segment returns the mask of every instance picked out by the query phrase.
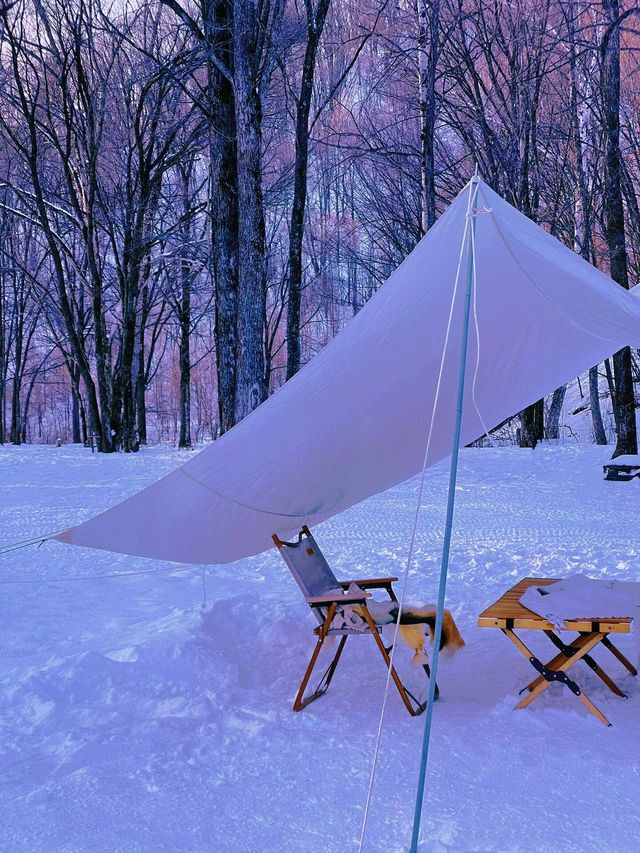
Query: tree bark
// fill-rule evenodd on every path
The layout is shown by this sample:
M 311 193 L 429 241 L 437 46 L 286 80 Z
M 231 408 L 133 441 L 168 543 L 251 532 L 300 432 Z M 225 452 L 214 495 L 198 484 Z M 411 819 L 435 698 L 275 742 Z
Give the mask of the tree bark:
M 300 88 L 296 106 L 294 180 L 292 206 L 290 222 L 288 291 L 286 336 L 287 342 L 287 362 L 286 379 L 290 378 L 299 370 L 301 362 L 301 347 L 300 338 L 303 265 L 302 260 L 309 152 L 309 120 L 318 47 L 331 0 L 318 0 L 315 11 L 311 3 L 307 3 L 307 42 L 301 75 Z
M 575 225 L 577 249 L 586 261 L 592 261 L 592 232 L 589 211 L 589 198 L 587 185 L 583 139 L 586 109 L 583 97 L 579 90 L 578 75 L 576 64 L 575 17 L 575 2 L 571 0 L 568 8 L 567 21 L 570 39 L 570 93 L 572 134 L 575 152 L 578 189 L 578 199 L 576 205 Z M 589 388 L 590 408 L 595 439 L 597 444 L 606 445 L 607 441 L 603 423 L 598 386 L 598 365 L 589 370 Z
M 544 438 L 544 400 L 540 400 L 529 406 L 520 413 L 521 424 L 520 443 L 520 447 L 525 448 L 535 448 L 538 442 Z
M 621 183 L 620 120 L 620 53 L 619 0 L 602 0 L 607 26 L 602 45 L 602 94 L 606 143 L 604 205 L 606 239 L 609 251 L 611 277 L 625 289 L 629 288 L 623 201 Z M 616 445 L 612 459 L 624 454 L 637 454 L 638 449 L 635 416 L 635 404 L 630 347 L 625 347 L 613 356 L 615 390 L 614 409 L 617 437 Z
M 21 398 L 22 376 L 23 370 L 24 308 L 22 295 L 17 293 L 17 287 L 14 287 L 14 320 L 13 375 L 11 387 L 10 442 L 15 445 L 22 444 L 21 433 Z
M 72 409 L 71 417 L 72 435 L 72 443 L 77 444 L 82 443 L 81 428 L 81 407 L 80 384 L 80 373 L 75 364 L 69 364 L 69 370 L 71 385 Z
M 7 370 L 6 347 L 5 312 L 5 263 L 0 264 L 0 445 L 5 444 L 6 420 L 5 410 L 6 402 L 6 388 Z M 3 216 L 1 221 L 0 238 L 4 241 L 6 237 L 5 217 Z
M 554 391 L 548 413 L 545 434 L 546 438 L 552 440 L 556 440 L 560 438 L 559 429 L 559 424 L 562 408 L 566 394 L 567 386 L 564 385 Z
M 436 221 L 435 171 L 435 122 L 436 118 L 435 97 L 435 86 L 439 49 L 440 0 L 417 0 L 418 30 L 419 111 L 420 115 L 421 183 L 421 222 L 422 234 L 426 233 Z
M 233 3 L 229 0 L 210 0 L 205 9 L 205 39 L 208 49 L 208 61 L 209 185 L 211 224 L 212 266 L 215 294 L 215 334 L 219 429 L 220 434 L 228 431 L 235 423 L 236 365 L 236 337 L 238 286 L 238 185 L 236 155 L 236 131 L 234 91 L 230 76 L 233 72 Z M 212 52 L 228 71 L 226 75 L 210 57 Z
M 190 424 L 191 418 L 191 399 L 190 394 L 191 372 L 190 344 L 191 314 L 192 263 L 185 255 L 186 247 L 191 243 L 191 221 L 190 184 L 192 168 L 191 160 L 180 166 L 180 176 L 182 184 L 182 213 L 181 240 L 183 253 L 180 264 L 180 290 L 178 306 L 179 332 L 179 361 L 180 383 L 179 418 L 179 440 L 178 444 L 180 448 L 190 448 L 192 444 Z
M 149 280 L 151 276 L 151 264 L 148 257 L 144 265 L 143 278 L 144 282 L 141 289 L 140 308 L 137 319 L 136 346 L 135 344 L 134 361 L 135 374 L 134 385 L 137 433 L 139 445 L 147 445 L 147 409 L 146 405 L 147 373 L 146 332 L 150 309 Z
M 147 444 L 146 392 L 145 361 L 145 326 L 141 323 L 138 329 L 138 339 L 137 350 L 135 358 L 136 369 L 135 382 L 135 420 L 137 428 L 137 435 L 139 444 L 143 445 Z
M 235 410 L 235 422 L 242 419 L 266 399 L 264 326 L 266 298 L 265 227 L 262 185 L 262 110 L 258 85 L 259 65 L 257 6 L 250 0 L 236 0 L 234 7 L 234 85 L 237 153 L 238 209 L 238 297 L 236 331 L 237 348 Z
M 599 445 L 605 445 L 608 443 L 604 426 L 600 404 L 598 370 L 598 366 L 594 366 L 589 371 L 589 395 L 595 441 Z

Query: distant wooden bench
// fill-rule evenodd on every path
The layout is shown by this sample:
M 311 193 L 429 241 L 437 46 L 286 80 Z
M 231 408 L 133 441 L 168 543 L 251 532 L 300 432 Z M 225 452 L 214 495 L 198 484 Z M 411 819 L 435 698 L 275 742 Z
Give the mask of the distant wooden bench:
M 609 650 L 632 675 L 637 675 L 636 669 L 609 639 L 608 635 L 614 633 L 630 633 L 632 618 L 598 619 L 577 618 L 565 621 L 562 630 L 578 632 L 578 637 L 567 644 L 555 633 L 556 627 L 546 619 L 524 607 L 520 602 L 520 598 L 529 586 L 547 586 L 562 579 L 526 577 L 506 592 L 493 604 L 479 615 L 478 626 L 498 628 L 512 641 L 539 675 L 519 692 L 529 692 L 515 707 L 519 709 L 526 707 L 555 682 L 563 683 L 604 725 L 610 725 L 609 721 L 586 695 L 574 680 L 565 673 L 579 661 L 583 660 L 615 695 L 626 697 L 625 693 L 621 690 L 589 653 L 600 643 Z M 515 630 L 542 630 L 560 652 L 544 665 L 516 634 Z
M 640 456 L 632 455 L 624 455 L 616 458 L 603 466 L 604 475 L 606 480 L 615 481 L 628 481 L 640 475 Z

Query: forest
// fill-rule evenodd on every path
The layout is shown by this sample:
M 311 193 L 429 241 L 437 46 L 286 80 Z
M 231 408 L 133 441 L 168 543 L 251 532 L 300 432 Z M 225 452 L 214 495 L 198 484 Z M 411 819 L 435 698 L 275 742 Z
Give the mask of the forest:
M 141 444 L 167 442 L 183 447 L 214 439 L 232 427 L 300 369 L 354 316 L 422 237 L 475 171 L 513 205 L 627 289 L 640 280 L 640 15 L 636 5 L 615 0 L 157 0 L 0 0 L 0 443 L 94 442 L 101 452 L 136 451 Z M 638 354 L 627 347 L 580 379 L 594 443 L 616 442 L 614 453 L 637 453 L 634 384 L 640 381 Z M 517 414 L 512 435 L 525 447 L 558 434 L 565 387 Z M 613 433 L 602 416 L 605 403 L 614 411 Z

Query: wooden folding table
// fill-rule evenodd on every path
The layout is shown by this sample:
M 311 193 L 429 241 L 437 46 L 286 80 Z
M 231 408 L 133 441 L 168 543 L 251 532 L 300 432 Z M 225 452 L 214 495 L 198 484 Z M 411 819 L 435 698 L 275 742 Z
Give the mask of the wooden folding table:
M 604 715 L 567 673 L 578 661 L 583 660 L 614 694 L 623 697 L 627 696 L 591 656 L 590 652 L 600 644 L 607 648 L 632 675 L 637 675 L 637 670 L 609 639 L 610 634 L 630 634 L 632 618 L 593 619 L 581 617 L 565 621 L 561 630 L 577 632 L 578 636 L 567 644 L 556 634 L 556 626 L 539 615 L 524 607 L 520 602 L 520 598 L 528 587 L 548 585 L 562 579 L 526 577 L 510 589 L 493 604 L 481 613 L 478 622 L 479 627 L 489 627 L 500 628 L 526 658 L 539 675 L 519 692 L 528 694 L 515 707 L 519 709 L 526 707 L 554 683 L 564 684 L 604 725 L 611 725 Z M 545 664 L 536 657 L 515 632 L 519 630 L 542 630 L 558 650 L 558 654 Z

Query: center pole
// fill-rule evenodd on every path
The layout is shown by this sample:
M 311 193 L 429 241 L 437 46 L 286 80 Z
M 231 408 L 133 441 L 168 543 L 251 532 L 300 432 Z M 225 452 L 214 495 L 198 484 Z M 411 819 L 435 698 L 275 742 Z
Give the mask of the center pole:
M 466 280 L 457 398 L 457 405 L 450 465 L 446 516 L 438 594 L 433 653 L 424 728 L 410 853 L 417 853 L 428 759 L 440 646 L 452 531 L 463 409 L 465 378 L 475 260 L 474 251 L 475 220 L 477 204 L 478 178 L 476 173 L 469 183 L 469 198 L 463 242 L 467 239 L 467 257 Z

